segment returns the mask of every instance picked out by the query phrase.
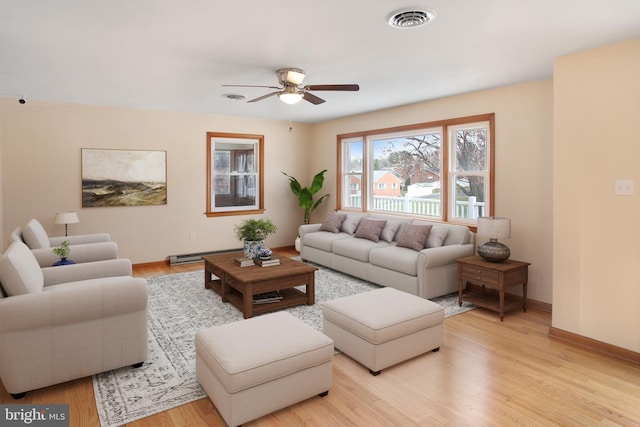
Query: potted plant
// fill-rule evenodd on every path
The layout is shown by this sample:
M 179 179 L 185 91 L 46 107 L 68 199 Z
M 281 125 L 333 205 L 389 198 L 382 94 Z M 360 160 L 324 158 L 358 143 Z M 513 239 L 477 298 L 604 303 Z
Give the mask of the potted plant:
M 304 224 L 309 224 L 310 220 L 310 214 L 320 205 L 323 200 L 329 196 L 329 193 L 322 196 L 314 202 L 313 197 L 322 187 L 324 180 L 324 174 L 328 171 L 325 169 L 315 175 L 310 188 L 306 187 L 302 187 L 297 179 L 283 172 L 282 173 L 290 179 L 290 187 L 293 194 L 297 196 L 299 205 L 304 210 Z
M 235 231 L 236 237 L 244 243 L 244 249 L 245 257 L 252 259 L 257 256 L 257 252 L 264 246 L 264 240 L 267 236 L 276 232 L 277 228 L 269 219 L 247 219 L 235 227 Z
M 60 260 L 54 263 L 53 266 L 66 265 L 71 264 L 75 264 L 74 260 L 67 259 L 70 252 L 70 244 L 69 240 L 64 240 L 61 245 L 52 249 L 53 253 L 60 257 Z

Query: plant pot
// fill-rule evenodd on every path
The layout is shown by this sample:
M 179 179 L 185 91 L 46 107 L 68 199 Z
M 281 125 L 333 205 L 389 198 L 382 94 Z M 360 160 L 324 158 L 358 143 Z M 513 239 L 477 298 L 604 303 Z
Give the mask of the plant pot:
M 66 265 L 75 264 L 75 261 L 69 259 L 65 257 L 62 257 L 60 260 L 54 263 L 53 262 L 53 266 L 57 266 Z
M 298 237 L 295 239 L 294 246 L 296 251 L 299 252 L 300 252 L 300 237 Z
M 256 257 L 258 252 L 264 247 L 264 242 L 263 240 L 255 241 L 249 241 L 245 240 L 244 243 L 244 256 L 247 258 L 252 259 Z

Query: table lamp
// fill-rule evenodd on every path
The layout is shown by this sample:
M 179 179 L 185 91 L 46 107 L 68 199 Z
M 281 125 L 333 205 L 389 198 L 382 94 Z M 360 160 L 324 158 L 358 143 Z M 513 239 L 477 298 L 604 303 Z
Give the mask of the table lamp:
M 79 219 L 76 212 L 56 212 L 54 219 L 54 224 L 65 224 L 65 236 L 68 236 L 68 224 L 79 223 Z
M 480 256 L 486 260 L 492 262 L 502 262 L 508 259 L 510 255 L 510 249 L 505 245 L 499 242 L 498 239 L 510 238 L 510 219 L 497 217 L 478 217 L 477 235 L 482 236 L 489 237 L 490 240 L 478 246 L 477 251 Z

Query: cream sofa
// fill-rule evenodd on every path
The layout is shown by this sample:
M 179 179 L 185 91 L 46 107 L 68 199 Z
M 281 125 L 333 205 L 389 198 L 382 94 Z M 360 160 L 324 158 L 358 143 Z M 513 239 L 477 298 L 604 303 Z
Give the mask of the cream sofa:
M 456 259 L 473 255 L 475 249 L 473 233 L 464 226 L 386 215 L 338 212 L 329 214 L 322 224 L 307 224 L 299 227 L 301 258 L 380 285 L 392 287 L 425 298 L 431 298 L 447 294 L 458 290 Z M 404 244 L 406 236 L 428 227 L 423 226 L 431 226 L 423 246 L 411 248 L 398 246 L 398 238 L 402 235 Z M 359 237 L 359 228 L 365 219 L 383 222 L 384 224 L 377 240 Z M 336 216 L 344 216 L 343 222 L 332 230 L 331 224 Z
M 116 242 L 111 241 L 111 236 L 107 233 L 101 233 L 53 237 L 49 237 L 40 222 L 35 219 L 31 219 L 23 227 L 19 227 L 14 230 L 11 235 L 11 241 L 19 241 L 25 243 L 32 251 L 38 262 L 41 267 L 50 267 L 59 259 L 52 251 L 53 248 L 61 245 L 63 241 L 68 240 L 70 244 L 70 252 L 68 258 L 77 263 L 81 263 L 114 259 L 118 259 L 118 247 Z
M 29 248 L 23 242 L 13 242 L 0 257 L 0 378 L 6 390 L 17 399 L 27 391 L 130 365 L 140 365 L 147 359 L 147 285 L 145 279 L 131 277 L 132 266 L 128 259 L 119 259 L 53 267 L 41 268 Z

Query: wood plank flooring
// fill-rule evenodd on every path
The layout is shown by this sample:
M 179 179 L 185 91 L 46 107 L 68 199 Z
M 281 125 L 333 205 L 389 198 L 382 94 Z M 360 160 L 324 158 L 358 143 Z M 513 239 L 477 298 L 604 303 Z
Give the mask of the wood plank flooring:
M 333 367 L 333 385 L 327 397 L 313 398 L 246 424 L 252 426 L 553 426 L 640 426 L 640 370 L 637 366 L 553 340 L 547 337 L 551 319 L 549 313 L 533 309 L 526 312 L 509 312 L 501 323 L 496 313 L 481 309 L 444 319 L 444 344 L 439 352 L 427 354 L 387 369 L 375 377 L 344 354 L 335 356 Z M 66 403 L 70 405 L 71 426 L 84 427 L 100 426 L 90 377 L 29 392 L 23 400 L 15 401 L 0 386 L 0 403 Z M 225 424 L 208 398 L 201 400 L 128 424 L 127 427 L 221 426 Z M 134 275 L 142 277 L 203 269 L 202 263 L 171 267 L 161 264 L 136 265 Z

